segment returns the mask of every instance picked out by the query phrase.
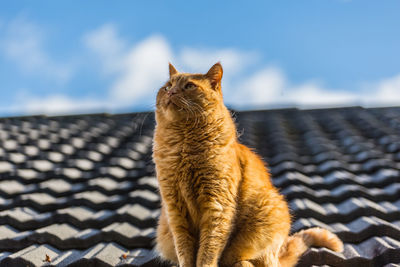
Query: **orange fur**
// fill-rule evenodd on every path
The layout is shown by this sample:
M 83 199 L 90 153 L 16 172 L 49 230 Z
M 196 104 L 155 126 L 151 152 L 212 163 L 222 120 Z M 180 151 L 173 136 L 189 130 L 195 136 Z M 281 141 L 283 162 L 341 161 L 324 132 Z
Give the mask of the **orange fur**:
M 221 87 L 222 67 L 218 62 L 205 75 L 180 73 L 170 64 L 170 79 L 158 92 L 156 104 L 156 127 L 154 137 L 153 154 L 162 202 L 161 214 L 157 231 L 157 248 L 163 258 L 181 266 L 293 266 L 304 251 L 311 245 L 324 246 L 340 251 L 342 246 L 341 241 L 329 231 L 315 228 L 299 232 L 289 237 L 290 217 L 287 203 L 271 183 L 269 174 L 262 160 L 248 148 L 237 141 L 236 128 L 229 112 L 223 103 Z

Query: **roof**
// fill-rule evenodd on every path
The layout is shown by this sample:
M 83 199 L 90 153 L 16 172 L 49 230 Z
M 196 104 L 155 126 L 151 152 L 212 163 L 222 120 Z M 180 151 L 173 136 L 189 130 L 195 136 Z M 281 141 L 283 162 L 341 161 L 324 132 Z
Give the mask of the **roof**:
M 160 200 L 151 155 L 152 136 L 154 117 L 152 113 L 133 113 L 116 115 L 100 114 L 55 117 L 37 116 L 0 118 L 0 266 L 42 265 L 73 266 L 162 266 L 153 249 Z M 288 199 L 294 218 L 292 232 L 313 226 L 321 226 L 335 232 L 345 243 L 344 253 L 336 253 L 324 248 L 312 248 L 305 253 L 298 266 L 324 265 L 341 266 L 400 266 L 400 108 L 365 109 L 353 107 L 334 109 L 306 110 L 293 109 L 239 112 L 235 113 L 242 142 L 255 149 L 269 163 L 274 183 Z

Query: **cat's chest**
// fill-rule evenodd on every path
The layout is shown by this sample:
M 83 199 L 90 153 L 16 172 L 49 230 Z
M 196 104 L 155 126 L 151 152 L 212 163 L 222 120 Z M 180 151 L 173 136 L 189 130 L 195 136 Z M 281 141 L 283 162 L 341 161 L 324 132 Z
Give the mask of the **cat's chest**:
M 188 140 L 184 138 L 174 138 L 167 138 L 160 142 L 156 142 L 153 147 L 153 154 L 156 165 L 169 166 L 169 168 L 178 169 L 191 167 L 192 166 L 206 163 L 210 155 L 217 153 L 211 144 L 203 141 L 190 139 Z
M 175 187 L 183 191 L 188 192 L 192 195 L 197 195 L 198 187 L 204 182 L 209 183 L 217 177 L 223 175 L 220 172 L 226 170 L 226 166 L 230 165 L 228 160 L 226 160 L 226 153 L 231 150 L 227 147 L 218 146 L 208 140 L 179 138 L 175 135 L 170 138 L 164 138 L 154 143 L 153 150 L 153 155 L 158 177 L 160 182 L 160 186 L 165 186 L 169 188 L 172 183 Z
M 180 180 L 187 180 L 184 178 L 191 178 L 194 173 L 203 171 L 210 168 L 210 161 L 213 157 L 209 155 L 212 154 L 212 151 L 203 151 L 195 153 L 186 150 L 179 147 L 163 147 L 158 151 L 154 153 L 154 157 L 156 165 L 157 170 L 163 173 L 168 173 L 168 176 L 174 177 Z
M 203 184 L 212 182 L 219 174 L 218 164 L 216 164 L 219 160 L 215 152 L 211 148 L 207 148 L 204 146 L 202 150 L 190 151 L 181 146 L 178 145 L 174 146 L 163 146 L 155 147 L 154 156 L 157 171 L 157 175 L 161 186 L 169 189 L 167 190 L 177 190 L 187 199 L 198 196 L 200 189 Z

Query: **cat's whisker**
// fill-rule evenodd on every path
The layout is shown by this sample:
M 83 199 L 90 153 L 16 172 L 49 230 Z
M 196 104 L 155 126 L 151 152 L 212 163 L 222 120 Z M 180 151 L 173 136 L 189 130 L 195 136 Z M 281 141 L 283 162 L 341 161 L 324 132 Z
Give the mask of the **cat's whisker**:
M 202 109 L 200 106 L 200 105 L 181 96 L 180 96 L 176 99 L 180 99 L 179 100 L 182 105 L 181 108 L 182 108 L 189 113 L 186 117 L 186 122 L 187 124 L 190 119 L 193 119 L 194 123 L 194 127 L 197 127 L 200 123 L 200 121 L 206 118 L 202 111 Z
M 193 117 L 196 123 L 197 119 L 196 109 L 197 108 L 193 107 L 192 103 L 193 104 L 190 100 L 185 99 L 185 102 L 190 113 L 190 117 L 192 117 Z M 187 117 L 187 122 L 189 118 L 189 117 Z
M 206 119 L 206 118 L 205 114 L 204 114 L 202 109 L 199 104 L 192 102 L 191 103 L 193 108 L 197 110 L 201 117 L 201 120 L 205 121 Z M 196 126 L 195 124 L 196 128 L 200 122 L 200 117 L 199 119 L 196 115 Z
M 191 115 L 191 111 L 189 106 L 187 100 L 182 97 L 179 97 L 179 99 L 182 103 L 183 106 L 181 107 Z M 186 116 L 186 123 L 187 123 L 189 116 L 186 115 L 185 118 Z
M 197 114 L 196 109 L 197 108 L 193 107 L 193 103 L 189 100 L 186 100 L 187 105 L 189 110 L 190 110 L 191 114 L 191 116 L 194 120 L 196 126 L 197 118 Z
M 186 122 L 184 123 L 188 124 L 190 121 L 191 120 L 196 117 L 195 111 L 191 108 L 191 106 L 188 100 L 184 99 L 183 100 L 185 103 L 186 109 L 189 114 L 186 115 Z
M 144 123 L 150 113 L 150 112 L 146 114 L 145 113 L 145 117 L 144 115 L 141 123 L 139 132 L 139 136 L 142 136 L 142 131 Z
M 196 121 L 195 119 L 195 123 L 194 127 L 197 128 L 199 125 L 201 121 L 200 117 L 198 116 L 195 117 Z M 202 116 L 202 111 L 201 113 L 200 107 L 199 109 L 196 105 L 196 103 L 192 103 L 193 107 L 193 109 L 197 110 L 199 115 Z

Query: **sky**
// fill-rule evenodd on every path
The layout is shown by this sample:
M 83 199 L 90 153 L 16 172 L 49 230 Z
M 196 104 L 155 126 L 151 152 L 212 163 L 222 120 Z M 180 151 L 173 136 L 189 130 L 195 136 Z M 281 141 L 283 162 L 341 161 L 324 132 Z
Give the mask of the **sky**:
M 153 110 L 156 92 L 168 78 L 168 62 L 172 62 L 179 71 L 205 73 L 215 62 L 220 61 L 224 67 L 223 90 L 226 105 L 236 109 L 262 109 L 291 107 L 310 108 L 360 105 L 367 107 L 400 105 L 400 0 L 371 0 L 235 1 L 113 1 L 93 0 L 27 1 L 20 0 L 0 2 L 0 116 L 43 114 L 70 114 L 100 112 L 114 113 Z

